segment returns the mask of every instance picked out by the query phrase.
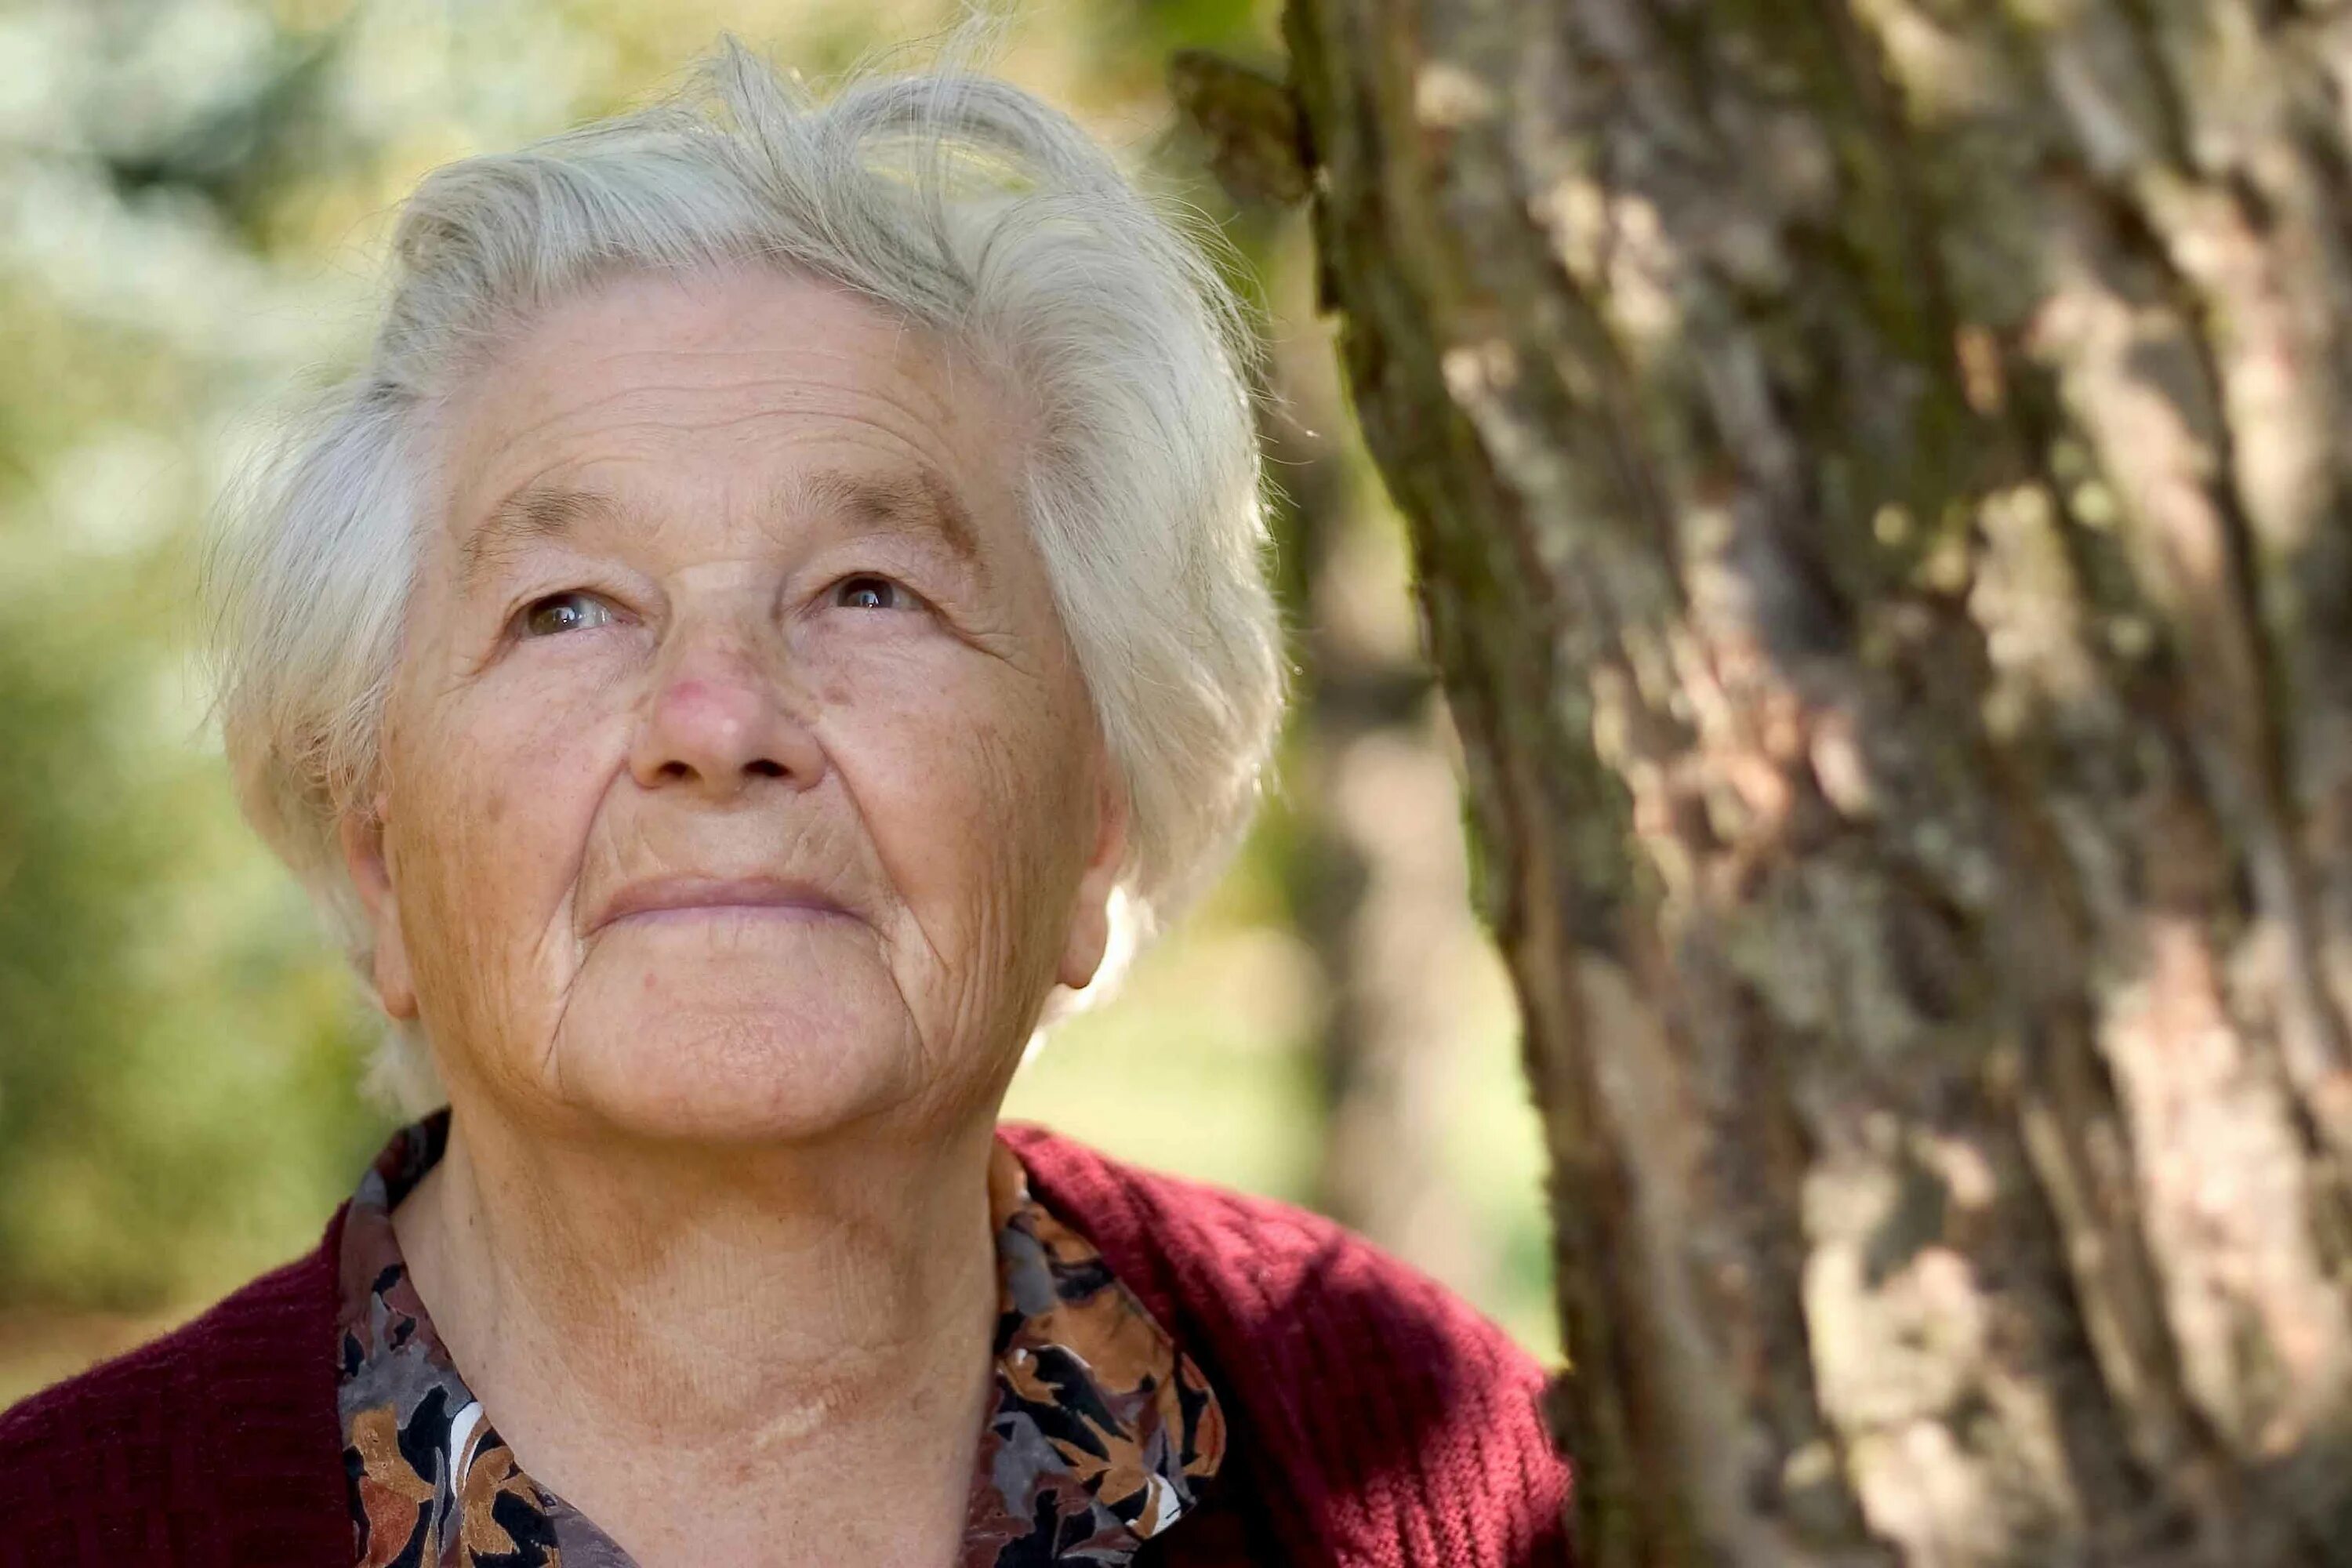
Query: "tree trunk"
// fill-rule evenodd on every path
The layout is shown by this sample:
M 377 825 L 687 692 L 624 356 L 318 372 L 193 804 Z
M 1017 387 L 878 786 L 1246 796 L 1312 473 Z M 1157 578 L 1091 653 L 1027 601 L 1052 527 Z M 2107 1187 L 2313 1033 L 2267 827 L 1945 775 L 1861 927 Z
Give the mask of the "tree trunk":
M 1286 607 L 1296 629 L 1295 724 L 1282 762 L 1287 843 L 1283 879 L 1293 921 L 1312 953 L 1328 1005 L 1316 1027 L 1315 1055 L 1325 1117 L 1313 1205 L 1475 1300 L 1491 1285 L 1496 1258 L 1444 1172 L 1444 1137 L 1459 1062 L 1469 1046 L 1455 993 L 1471 964 L 1484 959 L 1484 936 L 1465 899 L 1463 835 L 1451 829 L 1458 792 L 1437 700 L 1402 595 L 1402 554 L 1371 506 L 1365 466 L 1334 438 L 1346 420 L 1327 346 L 1313 333 L 1273 344 L 1260 437 L 1281 486 Z M 1304 236 L 1293 232 L 1282 256 L 1261 274 L 1299 294 L 1297 315 L 1308 315 Z
M 1517 978 L 1551 1158 L 1559 1299 L 1571 1364 L 1554 1413 L 1578 1471 L 1584 1564 L 2352 1563 L 2352 9 L 2317 0 L 1290 0 L 1287 20 L 1325 279 L 1360 420 L 1413 532 L 1426 631 L 1465 745 L 1484 904 Z

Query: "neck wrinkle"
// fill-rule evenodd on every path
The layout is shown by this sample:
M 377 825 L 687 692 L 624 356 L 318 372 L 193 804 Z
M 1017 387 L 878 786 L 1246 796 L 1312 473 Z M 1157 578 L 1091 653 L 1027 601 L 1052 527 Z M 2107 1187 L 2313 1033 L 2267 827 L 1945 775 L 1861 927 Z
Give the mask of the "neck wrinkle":
M 533 1477 L 562 1494 L 572 1432 L 592 1426 L 594 1450 L 718 1454 L 749 1473 L 817 1447 L 903 1449 L 913 1437 L 976 1434 L 992 1380 L 991 1352 L 998 1297 L 989 1188 L 992 1126 L 916 1148 L 839 1144 L 718 1160 L 640 1145 L 532 1147 L 485 1135 L 472 1118 L 453 1118 L 447 1154 L 395 1210 L 394 1226 L 418 1292 L 467 1382 Z

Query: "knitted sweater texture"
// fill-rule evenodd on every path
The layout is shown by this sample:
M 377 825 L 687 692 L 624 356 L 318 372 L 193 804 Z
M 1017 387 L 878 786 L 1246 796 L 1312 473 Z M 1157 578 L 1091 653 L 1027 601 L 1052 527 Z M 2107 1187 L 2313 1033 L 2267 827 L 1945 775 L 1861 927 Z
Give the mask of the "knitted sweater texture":
M 1042 1202 L 1094 1243 L 1108 1265 L 1204 1371 L 1228 1415 L 1228 1454 L 1202 1507 L 1138 1556 L 1138 1568 L 1565 1568 L 1567 1476 L 1538 1415 L 1542 1373 L 1497 1330 L 1434 1283 L 1325 1220 L 1285 1205 L 1139 1171 L 1037 1128 L 1005 1127 Z M 319 1248 L 247 1285 L 188 1326 L 0 1413 L 0 1568 L 165 1564 L 180 1568 L 350 1568 L 352 1548 L 333 1364 L 340 1210 Z

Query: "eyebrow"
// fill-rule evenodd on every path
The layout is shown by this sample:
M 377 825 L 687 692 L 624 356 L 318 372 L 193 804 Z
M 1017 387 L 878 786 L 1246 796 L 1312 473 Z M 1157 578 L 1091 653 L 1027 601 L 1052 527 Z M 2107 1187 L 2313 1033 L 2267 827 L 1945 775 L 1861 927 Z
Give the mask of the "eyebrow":
M 842 513 L 864 525 L 889 531 L 930 535 L 968 565 L 982 563 L 977 531 L 967 509 L 937 472 L 926 466 L 903 474 L 882 476 L 827 468 L 793 478 L 779 493 L 780 510 Z M 468 592 L 495 566 L 537 542 L 565 542 L 583 521 L 613 522 L 624 516 L 623 505 L 604 493 L 561 486 L 528 484 L 499 501 L 460 546 L 460 582 Z
M 610 521 L 621 510 L 610 498 L 597 492 L 569 488 L 532 484 L 515 490 L 500 500 L 464 542 L 459 552 L 461 589 L 470 592 L 493 566 L 540 542 L 560 542 L 569 537 L 583 520 Z
M 924 465 L 899 475 L 873 475 L 825 468 L 789 480 L 781 499 L 783 510 L 838 511 L 867 526 L 889 531 L 931 534 L 967 564 L 978 564 L 982 558 L 977 531 L 963 503 L 933 468 Z

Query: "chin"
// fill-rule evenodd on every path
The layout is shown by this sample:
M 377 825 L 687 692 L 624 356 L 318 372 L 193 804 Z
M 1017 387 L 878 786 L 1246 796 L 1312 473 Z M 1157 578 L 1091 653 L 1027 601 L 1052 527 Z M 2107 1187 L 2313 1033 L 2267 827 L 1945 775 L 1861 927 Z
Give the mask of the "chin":
M 645 1005 L 655 988 L 636 986 L 638 1005 L 598 1010 L 593 991 L 573 997 L 555 1054 L 559 1091 L 574 1108 L 644 1136 L 718 1142 L 795 1141 L 814 1138 L 919 1097 L 922 1053 L 895 988 L 841 975 L 829 984 L 743 985 L 740 972 L 694 987 L 673 973 L 660 990 L 673 994 L 659 1005 Z

